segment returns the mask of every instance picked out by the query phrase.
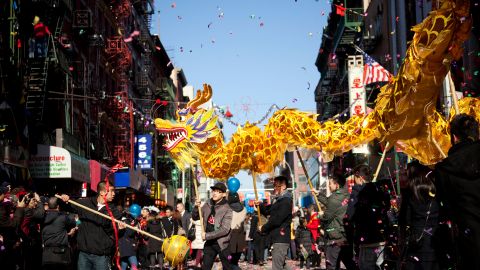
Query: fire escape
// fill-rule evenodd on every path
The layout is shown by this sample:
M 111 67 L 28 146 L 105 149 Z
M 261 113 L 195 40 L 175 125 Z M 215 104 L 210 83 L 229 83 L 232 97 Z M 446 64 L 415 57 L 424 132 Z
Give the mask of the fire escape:
M 26 108 L 30 115 L 31 121 L 40 122 L 44 119 L 46 103 L 48 92 L 47 85 L 49 65 L 52 60 L 58 63 L 57 51 L 55 41 L 58 40 L 63 28 L 64 16 L 59 16 L 56 20 L 56 24 L 53 33 L 47 36 L 46 49 L 46 57 L 32 58 L 29 61 L 28 71 L 26 74 L 27 89 L 26 102 Z M 55 17 L 49 16 L 51 17 L 46 17 L 44 23 L 55 21 Z M 54 14 L 52 10 L 49 14 Z
M 117 128 L 114 141 L 114 157 L 116 157 L 118 163 L 126 165 L 133 168 L 133 158 L 134 152 L 133 147 L 134 139 L 133 103 L 130 97 L 129 90 L 130 89 L 128 73 L 132 60 L 131 52 L 123 40 L 123 36 L 114 36 L 107 39 L 106 48 L 106 52 L 108 56 L 108 62 L 116 78 L 117 84 L 117 89 L 114 100 L 110 104 L 112 111 L 112 115 L 117 123 Z M 123 29 L 123 20 L 131 15 L 131 3 L 127 0 L 121 0 L 117 1 L 111 1 L 111 10 L 115 16 L 120 29 Z
M 349 106 L 346 60 L 348 54 L 354 53 L 354 48 L 351 46 L 361 41 L 361 28 L 363 24 L 363 3 L 360 1 L 345 1 L 344 2 L 345 11 L 344 16 L 335 13 L 337 6 L 332 4 L 332 11 L 327 26 L 324 30 L 320 52 L 316 61 L 316 66 L 321 74 L 321 78 L 315 92 L 315 97 L 317 104 L 317 110 L 321 117 L 319 120 L 324 120 L 332 117 L 341 112 Z

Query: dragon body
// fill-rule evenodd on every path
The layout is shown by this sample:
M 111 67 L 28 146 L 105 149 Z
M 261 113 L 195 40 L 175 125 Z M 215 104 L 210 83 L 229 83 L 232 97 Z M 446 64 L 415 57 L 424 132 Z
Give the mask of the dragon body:
M 434 11 L 420 24 L 413 28 L 415 35 L 408 49 L 406 58 L 399 71 L 398 75 L 382 88 L 377 98 L 374 110 L 369 115 L 353 116 L 344 123 L 333 120 L 320 123 L 316 120 L 316 115 L 292 109 L 281 109 L 274 113 L 263 130 L 247 122 L 244 126 L 238 128 L 228 143 L 224 142 L 222 133 L 217 124 L 217 116 L 213 109 L 198 108 L 212 97 L 212 88 L 205 84 L 203 91 L 198 90 L 195 99 L 189 102 L 186 107 L 177 112 L 177 122 L 172 122 L 158 118 L 154 120 L 158 133 L 165 136 L 165 147 L 179 168 L 184 169 L 187 164 L 195 164 L 198 158 L 206 176 L 211 178 L 226 179 L 243 169 L 258 173 L 272 172 L 275 166 L 282 162 L 284 151 L 299 147 L 319 150 L 328 160 L 333 156 L 350 150 L 354 147 L 377 139 L 399 147 L 410 156 L 419 160 L 425 164 L 434 164 L 442 159 L 451 145 L 448 130 L 448 121 L 436 111 L 435 105 L 451 61 L 460 57 L 463 51 L 461 44 L 467 39 L 471 27 L 469 16 L 469 1 L 457 0 L 445 0 L 440 2 L 440 7 Z M 460 112 L 472 114 L 480 120 L 479 99 L 465 98 L 459 101 Z

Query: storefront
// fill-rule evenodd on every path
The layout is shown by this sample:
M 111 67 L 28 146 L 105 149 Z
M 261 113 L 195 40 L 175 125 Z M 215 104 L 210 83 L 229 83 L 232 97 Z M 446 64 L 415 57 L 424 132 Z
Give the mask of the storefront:
M 131 170 L 128 168 L 125 169 L 121 169 L 114 173 L 114 184 L 117 191 L 117 202 L 126 207 L 133 203 L 136 203 L 143 206 L 145 205 L 152 204 L 151 199 L 148 194 L 144 193 L 148 190 L 147 183 L 147 176 L 142 174 L 141 170 Z
M 37 145 L 37 154 L 30 156 L 30 160 L 29 167 L 31 176 L 34 180 L 35 189 L 40 193 L 44 195 L 52 195 L 56 193 L 67 193 L 76 196 L 81 196 L 82 184 L 85 183 L 90 183 L 90 169 L 88 160 L 82 157 L 72 153 L 63 148 L 46 145 Z

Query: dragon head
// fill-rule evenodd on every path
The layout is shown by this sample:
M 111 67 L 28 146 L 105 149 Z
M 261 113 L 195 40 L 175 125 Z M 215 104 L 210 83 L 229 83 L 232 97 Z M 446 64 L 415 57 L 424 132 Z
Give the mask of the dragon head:
M 184 168 L 186 164 L 196 164 L 195 159 L 201 151 L 199 145 L 205 143 L 210 138 L 215 137 L 219 134 L 220 130 L 217 126 L 217 117 L 214 113 L 214 108 L 208 110 L 197 107 L 209 100 L 212 95 L 212 89 L 208 84 L 203 84 L 204 90 L 202 91 L 198 90 L 195 99 L 189 102 L 185 108 L 177 110 L 177 121 L 173 122 L 164 119 L 156 118 L 154 122 L 159 135 L 164 136 L 164 147 L 169 153 L 179 168 Z

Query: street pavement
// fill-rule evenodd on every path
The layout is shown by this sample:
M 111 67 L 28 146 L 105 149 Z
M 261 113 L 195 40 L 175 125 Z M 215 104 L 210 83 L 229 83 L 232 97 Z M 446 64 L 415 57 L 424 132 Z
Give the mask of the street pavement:
M 247 262 L 239 262 L 239 269 L 246 270 L 271 270 L 272 268 L 272 262 L 271 260 L 267 260 L 265 265 L 262 266 L 256 265 L 251 264 Z M 287 260 L 287 264 L 290 269 L 291 270 L 298 270 L 302 269 L 299 266 L 299 261 Z M 220 270 L 223 268 L 222 267 L 220 262 L 216 262 L 213 267 L 212 270 Z M 322 263 L 320 268 L 315 268 L 311 267 L 310 270 L 316 270 L 325 269 L 325 263 L 322 259 Z M 191 269 L 195 269 L 193 268 L 188 268 Z

